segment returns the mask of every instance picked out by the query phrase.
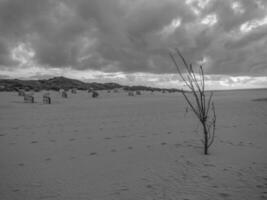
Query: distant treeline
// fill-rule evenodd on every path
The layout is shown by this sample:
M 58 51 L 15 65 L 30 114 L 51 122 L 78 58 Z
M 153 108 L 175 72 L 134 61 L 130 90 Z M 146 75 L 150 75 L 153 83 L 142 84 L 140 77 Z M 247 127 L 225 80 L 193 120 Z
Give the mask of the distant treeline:
M 44 80 L 30 80 L 8 79 L 0 79 L 0 91 L 15 91 L 19 90 L 32 91 L 50 90 L 59 91 L 60 89 L 69 90 L 73 88 L 75 88 L 79 90 L 90 90 L 88 89 L 97 90 L 107 90 L 120 89 L 128 91 L 135 91 L 139 90 L 148 91 L 155 92 L 153 91 L 172 92 L 180 92 L 180 90 L 176 89 L 167 89 L 157 88 L 142 86 L 125 86 L 115 83 L 98 83 L 94 82 L 90 83 L 86 83 L 78 80 L 66 78 L 64 77 L 55 77 L 50 79 Z

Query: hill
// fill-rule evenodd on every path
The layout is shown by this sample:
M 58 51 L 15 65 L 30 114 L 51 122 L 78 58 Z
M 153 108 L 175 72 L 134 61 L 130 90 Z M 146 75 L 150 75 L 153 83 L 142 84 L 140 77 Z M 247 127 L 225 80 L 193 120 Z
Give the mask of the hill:
M 54 90 L 59 91 L 57 90 L 63 89 L 68 90 L 74 88 L 81 90 L 86 90 L 90 89 L 97 90 L 106 90 L 119 89 L 130 90 L 137 91 L 135 90 L 154 91 L 163 91 L 174 92 L 178 92 L 181 90 L 173 89 L 166 89 L 158 88 L 143 86 L 126 86 L 115 83 L 95 83 L 97 82 L 86 83 L 82 81 L 68 78 L 64 77 L 60 76 L 62 77 L 55 77 L 50 79 L 36 80 L 30 80 L 8 79 L 0 79 L 0 91 L 15 91 L 19 90 L 19 89 L 28 91 L 32 90 L 36 91 L 47 90 Z

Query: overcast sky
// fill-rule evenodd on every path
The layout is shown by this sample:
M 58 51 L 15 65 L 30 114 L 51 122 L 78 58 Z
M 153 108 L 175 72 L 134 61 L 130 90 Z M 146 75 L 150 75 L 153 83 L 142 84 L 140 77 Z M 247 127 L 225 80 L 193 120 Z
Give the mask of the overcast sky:
M 0 77 L 5 78 L 45 78 L 62 75 L 87 81 L 95 81 L 102 82 L 111 81 L 126 84 L 139 84 L 168 87 L 178 87 L 177 77 L 175 68 L 168 54 L 172 49 L 177 47 L 192 64 L 196 67 L 202 64 L 206 73 L 208 84 L 214 88 L 234 88 L 267 87 L 267 0 L 0 0 Z

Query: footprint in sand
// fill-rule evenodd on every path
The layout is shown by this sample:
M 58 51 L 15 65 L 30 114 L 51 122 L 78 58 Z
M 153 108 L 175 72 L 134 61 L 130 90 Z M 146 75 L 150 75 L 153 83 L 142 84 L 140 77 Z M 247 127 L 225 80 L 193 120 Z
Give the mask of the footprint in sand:
M 124 185 L 120 185 L 122 186 L 117 186 L 115 190 L 114 188 L 114 190 L 111 194 L 110 192 L 111 195 L 117 195 L 115 196 L 120 195 L 121 195 L 121 192 L 125 192 L 129 190 L 128 186 Z
M 242 177 L 243 175 L 241 172 L 237 171 L 236 173 L 238 177 Z
M 115 191 L 115 192 L 110 193 L 110 195 L 115 195 L 116 196 L 120 195 L 120 192 L 119 191 Z
M 206 167 L 215 167 L 217 166 L 212 164 L 206 163 L 202 164 Z
M 51 161 L 53 159 L 49 158 L 46 158 L 45 161 Z
M 227 198 L 231 196 L 230 194 L 226 193 L 219 193 L 219 197 L 220 196 L 224 198 Z
M 126 186 L 124 185 L 122 186 L 121 186 L 119 190 L 122 191 L 128 191 L 130 189 Z
M 202 175 L 201 177 L 205 179 L 212 179 L 210 176 L 206 175 Z
M 39 142 L 37 141 L 31 141 L 31 144 L 35 144 Z
M 18 166 L 22 167 L 26 164 L 23 163 L 19 163 Z
M 187 160 L 186 163 L 188 166 L 194 166 L 194 163 L 190 161 Z
M 128 136 L 122 135 L 118 136 L 116 137 L 118 138 L 126 138 Z

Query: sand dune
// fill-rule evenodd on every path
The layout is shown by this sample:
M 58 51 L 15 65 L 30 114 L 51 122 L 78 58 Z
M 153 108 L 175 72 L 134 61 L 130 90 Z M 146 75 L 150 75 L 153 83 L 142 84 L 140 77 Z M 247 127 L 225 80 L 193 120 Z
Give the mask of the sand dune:
M 185 103 L 181 94 L 143 93 L 139 96 L 129 97 L 126 92 L 113 93 L 101 92 L 99 99 L 94 99 L 86 92 L 78 91 L 76 95 L 69 92 L 68 99 L 63 99 L 59 93 L 51 91 L 52 105 L 42 105 L 42 92 L 35 94 L 36 103 L 32 104 L 23 103 L 23 97 L 19 97 L 16 93 L 0 93 L 0 199 L 11 200 L 61 199 L 66 200 L 74 199 L 111 200 L 142 199 L 146 200 L 171 199 L 205 200 L 228 199 L 242 200 L 267 199 L 267 101 L 253 101 L 253 99 L 266 98 L 267 94 L 266 90 L 252 90 L 250 91 L 232 91 L 216 92 L 214 101 L 216 105 L 218 121 L 215 144 L 211 147 L 209 156 L 203 155 L 200 126 L 192 113 L 185 113 Z

